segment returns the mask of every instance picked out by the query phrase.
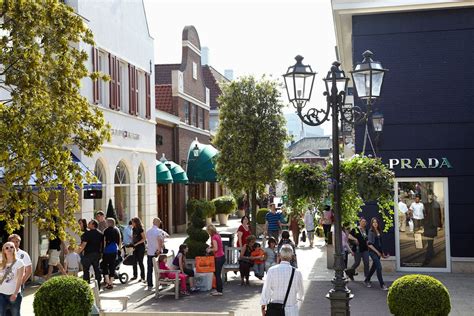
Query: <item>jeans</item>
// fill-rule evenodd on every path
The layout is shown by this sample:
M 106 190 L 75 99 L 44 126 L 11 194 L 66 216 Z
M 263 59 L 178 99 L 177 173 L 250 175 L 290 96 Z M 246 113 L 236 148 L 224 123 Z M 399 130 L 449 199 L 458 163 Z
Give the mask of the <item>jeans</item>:
M 365 251 L 361 252 L 355 252 L 354 255 L 354 263 L 351 268 L 351 269 L 355 271 L 359 266 L 361 262 L 361 258 L 363 260 L 364 268 L 364 275 L 366 279 L 369 274 L 369 251 Z
M 275 238 L 277 245 L 279 241 L 280 231 L 281 230 L 275 230 L 271 231 L 269 230 L 268 232 L 269 236 L 274 238 L 274 240 Z
M 370 280 L 375 271 L 376 271 L 378 280 L 379 281 L 381 288 L 384 284 L 383 278 L 382 275 L 382 266 L 380 258 L 375 252 L 370 251 L 369 254 L 372 259 L 373 263 L 371 267 L 368 275 L 365 280 L 366 282 L 370 282 Z
M 81 261 L 81 262 L 83 266 L 83 278 L 88 284 L 90 281 L 90 267 L 92 266 L 94 270 L 95 278 L 100 286 L 101 279 L 101 275 L 99 267 L 100 254 L 98 253 L 89 253 L 84 255 Z
M 323 228 L 324 232 L 325 242 L 328 243 L 329 233 L 330 233 L 332 224 L 323 224 Z
M 133 277 L 136 278 L 138 274 L 137 263 L 140 267 L 140 277 L 143 281 L 145 278 L 145 270 L 143 262 L 144 257 L 145 253 L 145 244 L 141 244 L 136 247 L 135 248 L 133 253 L 134 253 L 136 260 L 135 264 L 133 266 Z
M 154 286 L 153 285 L 153 272 L 154 274 L 153 259 L 157 256 L 151 255 L 147 255 L 147 285 L 150 287 Z
M 265 267 L 265 263 L 261 263 L 257 264 L 254 264 L 253 268 L 256 277 L 263 277 L 264 275 Z
M 19 292 L 15 301 L 13 302 L 10 301 L 10 296 L 12 295 L 1 294 L 0 292 L 0 316 L 4 316 L 7 315 L 7 310 L 9 310 L 11 314 L 11 316 L 20 316 L 20 310 L 22 299 L 22 297 L 21 292 Z
M 222 274 L 222 269 L 225 262 L 225 256 L 220 256 L 222 257 L 216 257 L 215 260 L 215 272 L 214 272 L 216 279 L 216 291 L 222 293 L 223 289 Z

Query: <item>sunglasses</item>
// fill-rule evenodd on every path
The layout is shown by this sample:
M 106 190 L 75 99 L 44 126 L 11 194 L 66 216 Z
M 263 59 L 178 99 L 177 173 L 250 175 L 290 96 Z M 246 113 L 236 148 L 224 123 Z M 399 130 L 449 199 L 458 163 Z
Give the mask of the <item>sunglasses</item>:
M 6 246 L 4 249 L 6 250 L 13 249 L 15 248 L 12 246 Z

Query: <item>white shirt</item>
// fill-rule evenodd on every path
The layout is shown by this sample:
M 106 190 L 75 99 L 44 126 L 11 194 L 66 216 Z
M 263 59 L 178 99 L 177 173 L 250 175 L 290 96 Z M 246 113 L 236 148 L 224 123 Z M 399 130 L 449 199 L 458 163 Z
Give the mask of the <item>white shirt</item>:
M 416 219 L 424 219 L 424 207 L 423 203 L 419 202 L 420 203 L 413 202 L 410 206 L 410 208 L 413 212 L 413 218 Z
M 315 227 L 314 226 L 314 216 L 312 211 L 311 210 L 307 210 L 305 213 L 304 217 L 304 221 L 305 227 L 307 231 L 314 231 Z
M 74 272 L 79 271 L 80 263 L 80 255 L 75 252 L 69 252 L 65 259 L 66 264 L 67 262 L 67 267 L 68 271 L 72 271 Z
M 31 259 L 28 253 L 25 251 L 21 249 L 18 249 L 16 253 L 16 256 L 17 258 L 22 260 L 24 264 L 25 267 L 31 266 L 32 264 Z
M 291 275 L 292 268 L 288 261 L 283 261 L 279 264 L 274 266 L 269 269 L 267 275 L 262 291 L 260 305 L 266 305 L 271 302 L 279 303 L 283 303 L 286 293 Z M 304 293 L 302 274 L 296 268 L 287 301 L 285 307 L 285 316 L 298 316 L 299 314 L 297 301 L 302 301 Z
M 400 201 L 399 200 L 398 206 L 399 210 L 403 213 L 405 214 L 408 210 L 407 206 L 404 202 Z
M 162 249 L 158 249 L 158 238 L 160 238 L 164 241 L 166 234 L 163 230 L 154 225 L 146 232 L 147 248 L 147 253 L 149 256 L 153 256 L 159 250 L 161 251 Z
M 2 270 L 0 270 L 0 280 L 4 278 L 3 282 L 0 286 L 0 292 L 1 294 L 10 295 L 14 294 L 16 289 L 18 274 L 18 269 L 22 268 L 24 265 L 23 261 L 21 259 L 17 259 L 13 266 L 12 267 L 11 271 L 5 276 L 7 266 Z

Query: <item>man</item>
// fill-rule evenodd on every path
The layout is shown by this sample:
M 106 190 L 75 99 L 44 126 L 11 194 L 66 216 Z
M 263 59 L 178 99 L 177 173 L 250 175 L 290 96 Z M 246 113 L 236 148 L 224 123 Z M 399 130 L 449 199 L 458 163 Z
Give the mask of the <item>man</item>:
M 159 218 L 153 218 L 153 226 L 146 232 L 147 248 L 147 281 L 148 289 L 151 290 L 153 286 L 153 258 L 156 257 L 163 252 L 164 241 L 165 237 L 168 237 L 168 234 L 159 228 L 161 221 Z
M 84 250 L 84 255 L 81 261 L 83 268 L 83 278 L 86 282 L 90 283 L 90 267 L 92 266 L 94 270 L 95 279 L 96 279 L 100 288 L 101 274 L 99 268 L 99 262 L 101 254 L 103 247 L 103 235 L 98 229 L 98 222 L 94 219 L 89 222 L 88 226 L 89 230 L 85 232 L 81 237 L 81 244 L 77 251 L 78 255 Z
M 265 225 L 264 234 L 268 236 L 273 237 L 276 241 L 278 244 L 281 228 L 281 226 L 282 214 L 276 212 L 275 204 L 271 202 L 270 207 L 270 212 L 267 213 L 265 217 Z
M 314 234 L 315 229 L 314 220 L 314 215 L 315 213 L 311 207 L 308 207 L 304 215 L 304 223 L 306 231 L 308 236 L 307 237 L 311 248 L 313 248 Z
M 95 219 L 96 219 L 98 223 L 98 228 L 97 228 L 102 234 L 108 226 L 106 220 L 104 212 L 100 211 L 99 210 L 96 214 Z
M 407 205 L 403 202 L 402 198 L 399 198 L 398 207 L 398 211 L 399 227 L 399 231 L 401 232 L 405 232 L 406 230 L 406 219 L 407 219 L 406 215 L 408 211 L 408 209 Z
M 356 270 L 359 266 L 362 258 L 364 266 L 364 275 L 366 279 L 369 273 L 369 254 L 367 242 L 368 238 L 367 222 L 365 218 L 361 217 L 359 222 L 359 226 L 353 229 L 349 235 L 348 239 L 353 241 L 352 250 L 354 253 L 354 263 L 351 268 L 345 271 L 347 276 L 353 281 L 356 274 Z
M 432 260 L 435 254 L 434 249 L 434 240 L 437 236 L 438 232 L 438 228 L 442 228 L 441 217 L 441 208 L 440 204 L 436 201 L 436 197 L 432 192 L 428 197 L 428 202 L 426 206 L 425 212 L 424 227 L 424 232 L 423 234 L 426 239 L 427 245 L 426 253 L 425 254 L 425 258 L 423 262 L 423 266 L 427 266 Z
M 420 202 L 420 195 L 415 196 L 415 201 L 411 204 L 409 209 L 412 213 L 412 215 L 414 222 L 415 231 L 420 230 L 420 229 L 423 225 L 424 213 L 424 207 L 423 203 Z
M 129 255 L 133 253 L 133 232 L 132 221 L 130 220 L 127 227 L 124 228 L 123 233 L 123 243 L 126 255 Z
M 31 259 L 28 253 L 21 249 L 20 250 L 21 238 L 18 234 L 13 234 L 8 237 L 8 241 L 13 243 L 15 246 L 17 254 L 16 255 L 17 259 L 21 259 L 23 261 L 25 268 L 25 270 L 22 282 L 22 287 L 23 289 L 26 282 L 30 277 L 32 273 L 32 264 Z
M 281 248 L 280 253 L 281 263 L 272 267 L 268 271 L 267 276 L 265 280 L 261 295 L 262 315 L 266 315 L 267 305 L 270 303 L 278 303 L 283 304 L 285 299 L 286 293 L 288 289 L 293 268 L 295 269 L 285 307 L 285 316 L 299 315 L 297 300 L 302 301 L 303 299 L 304 292 L 302 276 L 301 272 L 291 266 L 290 261 L 293 256 L 293 251 L 290 245 L 285 245 Z

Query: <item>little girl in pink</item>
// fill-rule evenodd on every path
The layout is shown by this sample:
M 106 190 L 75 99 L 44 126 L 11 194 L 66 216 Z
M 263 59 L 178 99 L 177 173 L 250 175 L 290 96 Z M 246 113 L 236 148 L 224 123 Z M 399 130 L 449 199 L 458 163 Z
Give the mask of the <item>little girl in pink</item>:
M 181 290 L 180 291 L 182 295 L 189 295 L 189 293 L 187 290 L 186 283 L 186 279 L 187 275 L 183 273 L 179 273 L 180 285 Z M 158 260 L 159 262 L 159 269 L 162 270 L 170 270 L 166 263 L 167 263 L 167 256 L 165 255 L 160 255 Z M 176 272 L 164 272 L 166 273 L 161 273 L 160 277 L 166 277 L 164 278 L 174 279 L 176 274 L 174 273 Z

